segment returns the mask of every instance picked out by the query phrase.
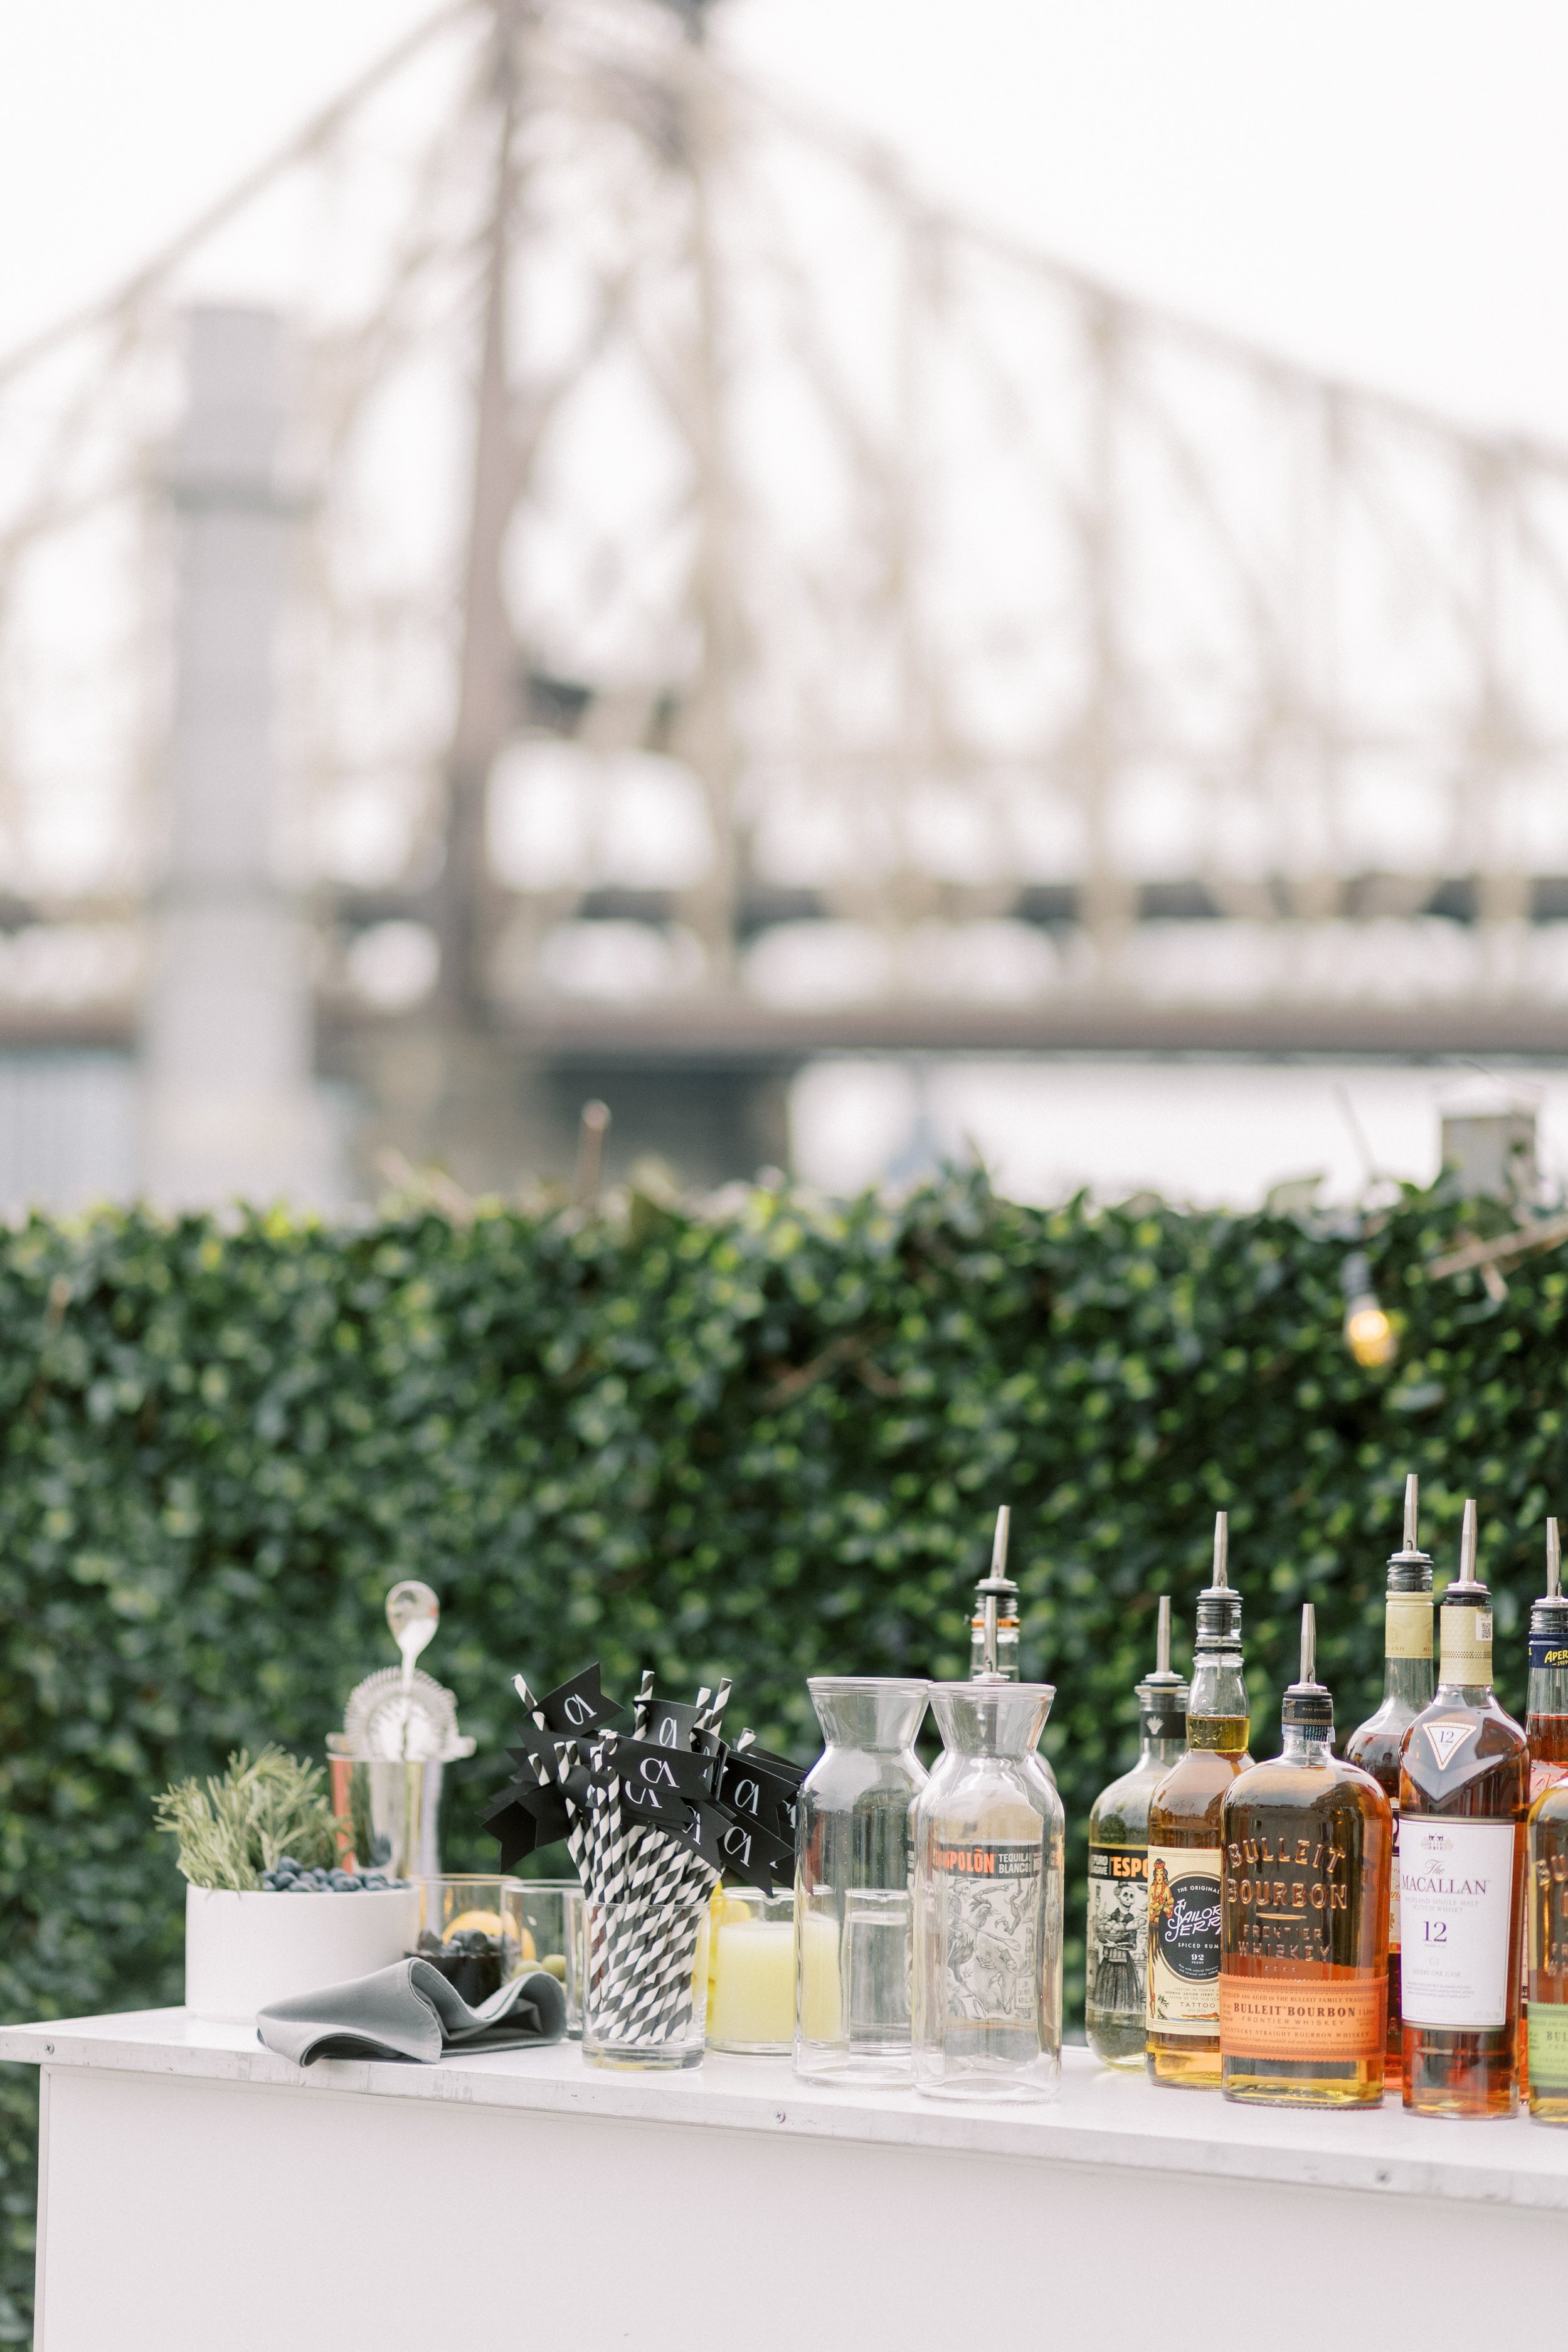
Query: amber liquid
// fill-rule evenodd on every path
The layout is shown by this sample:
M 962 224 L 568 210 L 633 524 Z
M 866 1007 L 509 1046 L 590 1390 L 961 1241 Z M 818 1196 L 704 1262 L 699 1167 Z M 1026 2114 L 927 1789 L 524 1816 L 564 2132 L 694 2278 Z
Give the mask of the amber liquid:
M 1568 1777 L 1568 1716 L 1531 1712 L 1527 1718 L 1526 1735 L 1529 1745 L 1531 1768 L 1529 1795 L 1531 1807 L 1547 1788 Z M 1521 1962 L 1525 1975 L 1525 2007 L 1521 2008 L 1518 2037 L 1518 2089 L 1521 2103 L 1529 2099 L 1528 2024 L 1529 1955 L 1527 1948 Z M 1550 1999 L 1559 1996 L 1547 1994 L 1536 1998 Z
M 1478 1717 L 1478 1732 L 1465 1743 L 1464 1762 L 1443 1775 L 1418 1733 L 1406 1743 L 1401 1778 L 1401 1811 L 1407 1821 L 1447 1818 L 1514 1822 L 1515 1831 L 1508 1976 L 1508 2012 L 1503 2026 L 1495 2030 L 1464 2031 L 1405 2023 L 1403 2032 L 1404 2102 L 1412 2112 L 1440 2117 L 1479 2119 L 1512 2116 L 1518 2111 L 1517 2033 L 1522 1969 L 1522 1890 L 1530 1759 L 1524 1734 L 1499 1706 L 1489 1687 L 1442 1685 L 1434 1705 L 1447 1717 Z
M 1257 1768 L 1231 1796 L 1225 1813 L 1226 1855 L 1223 1974 L 1229 1980 L 1270 1985 L 1354 1987 L 1374 2012 L 1385 1983 L 1392 1828 L 1367 1781 L 1331 1758 L 1304 1768 L 1290 1747 L 1278 1761 Z M 1378 2106 L 1385 2090 L 1386 2042 L 1381 2033 L 1376 2051 L 1354 2057 L 1225 2055 L 1222 2066 L 1224 2093 L 1233 2102 L 1321 2107 Z M 1255 1902 L 1247 1875 L 1257 1855 L 1266 1865 Z M 1325 1855 L 1343 1857 L 1323 1876 L 1318 1869 Z
M 1246 1751 L 1250 1722 L 1247 1716 L 1199 1717 L 1188 1714 L 1188 1750 L 1161 1782 L 1149 1815 L 1148 1844 L 1184 1849 L 1220 1847 L 1223 1801 L 1233 1780 L 1252 1760 Z M 1166 2086 L 1217 2090 L 1222 2081 L 1217 2017 L 1212 2034 L 1175 2034 L 1150 2027 L 1146 2043 L 1146 2067 L 1151 2079 Z
M 1353 1733 L 1344 1746 L 1344 1758 L 1375 1778 L 1395 1811 L 1399 1804 L 1400 1758 L 1407 1728 L 1432 1698 L 1431 1660 L 1390 1656 L 1385 1666 L 1385 1697 L 1380 1709 Z M 1388 2005 L 1387 2055 L 1396 2074 L 1403 2063 L 1401 1951 L 1391 1940 L 1387 1959 Z
M 1568 1790 L 1559 1779 L 1544 1803 L 1532 1806 L 1528 1832 L 1528 1874 L 1526 1890 L 1528 1944 L 1527 1997 L 1536 2007 L 1568 2008 Z M 1531 2120 L 1568 2126 L 1568 2085 L 1562 2083 L 1559 2070 L 1553 2070 L 1552 2079 L 1545 2084 L 1538 2078 L 1529 2095 Z

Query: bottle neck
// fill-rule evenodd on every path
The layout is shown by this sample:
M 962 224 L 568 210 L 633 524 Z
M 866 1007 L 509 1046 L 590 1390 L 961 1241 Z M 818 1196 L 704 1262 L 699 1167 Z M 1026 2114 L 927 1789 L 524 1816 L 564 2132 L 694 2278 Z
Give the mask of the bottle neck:
M 1399 1702 L 1417 1712 L 1430 1703 L 1434 1690 L 1433 1663 L 1429 1649 L 1426 1656 L 1386 1655 L 1384 1696 L 1385 1702 Z
M 1249 1729 L 1249 1710 L 1242 1670 L 1242 1653 L 1239 1647 L 1200 1651 L 1195 1656 L 1187 1714 L 1186 1748 L 1238 1754 L 1245 1751 Z
M 1568 1668 L 1543 1668 L 1532 1666 L 1529 1676 L 1527 1707 L 1530 1718 L 1568 1717 Z
M 1281 1760 L 1298 1765 L 1321 1766 L 1331 1759 L 1333 1733 L 1331 1727 L 1305 1726 L 1286 1722 L 1282 1726 Z
M 1137 1769 L 1165 1769 L 1179 1759 L 1185 1750 L 1186 1741 L 1183 1737 L 1155 1738 L 1145 1736 L 1141 1742 Z
M 995 1670 L 998 1675 L 1013 1681 L 1019 1679 L 1019 1620 L 1016 1617 L 999 1616 L 996 1625 Z M 985 1671 L 985 1633 L 984 1612 L 972 1618 L 971 1679 L 979 1679 Z

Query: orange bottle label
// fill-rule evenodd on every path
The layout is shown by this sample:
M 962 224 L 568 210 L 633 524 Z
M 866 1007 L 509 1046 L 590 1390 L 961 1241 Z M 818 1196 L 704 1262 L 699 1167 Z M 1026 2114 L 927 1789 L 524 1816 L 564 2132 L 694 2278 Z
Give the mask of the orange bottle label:
M 1386 2033 L 1387 1977 L 1313 1981 L 1236 1977 L 1222 1973 L 1219 1985 L 1220 2053 L 1224 2056 L 1293 2063 L 1315 2060 L 1335 2063 L 1372 2060 L 1383 2053 Z

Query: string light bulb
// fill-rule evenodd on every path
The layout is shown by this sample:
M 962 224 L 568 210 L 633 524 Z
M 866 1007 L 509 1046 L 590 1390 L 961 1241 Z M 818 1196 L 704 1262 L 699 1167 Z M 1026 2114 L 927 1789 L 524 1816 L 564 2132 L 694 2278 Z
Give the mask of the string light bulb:
M 1343 1328 L 1345 1341 L 1356 1362 L 1364 1369 L 1380 1369 L 1394 1361 L 1398 1343 L 1390 1318 L 1382 1306 L 1373 1288 L 1369 1261 L 1362 1253 L 1354 1253 L 1345 1262 L 1342 1279 L 1347 1300 Z

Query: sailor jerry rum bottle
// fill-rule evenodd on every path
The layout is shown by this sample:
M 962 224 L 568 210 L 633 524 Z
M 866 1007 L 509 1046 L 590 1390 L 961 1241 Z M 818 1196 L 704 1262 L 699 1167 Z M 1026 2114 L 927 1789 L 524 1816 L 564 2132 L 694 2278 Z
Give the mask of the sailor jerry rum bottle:
M 1223 1799 L 1222 1965 L 1219 2000 L 1222 2087 L 1227 2098 L 1250 2103 L 1323 2107 L 1375 2106 L 1382 2100 L 1386 2060 L 1387 1932 L 1393 1831 L 1389 1801 L 1373 1776 L 1333 1756 L 1332 1697 L 1314 1676 L 1315 1625 L 1311 1603 L 1302 1610 L 1300 1678 L 1284 1694 L 1282 1755 L 1238 1774 Z
M 1490 1594 L 1476 1579 L 1476 1504 L 1466 1501 L 1459 1576 L 1441 1596 L 1438 1689 L 1406 1735 L 1400 1779 L 1404 2105 L 1415 2113 L 1451 2117 L 1500 2117 L 1517 2112 L 1515 2043 L 1521 1969 L 1522 1881 L 1530 1755 L 1524 1734 L 1499 1706 L 1492 1692 Z
M 1387 1562 L 1384 1689 L 1382 1706 L 1346 1742 L 1346 1759 L 1372 1774 L 1389 1798 L 1393 1812 L 1394 1860 L 1391 1879 L 1388 1959 L 1388 2054 L 1397 2066 L 1402 2063 L 1401 1982 L 1401 1920 L 1398 1866 L 1400 1760 L 1405 1732 L 1433 1696 L 1432 1638 L 1433 1562 L 1418 1547 L 1418 1480 L 1411 1474 L 1405 1483 L 1404 1545 Z
M 1240 1599 L 1227 1585 L 1227 1515 L 1219 1513 L 1215 1524 L 1213 1582 L 1198 1598 L 1194 1674 L 1187 1711 L 1185 1753 L 1159 1781 L 1151 1802 L 1148 1836 L 1148 1944 L 1146 2065 L 1153 2082 L 1170 2086 L 1212 2089 L 1220 2086 L 1219 2011 L 1222 1804 L 1235 1776 L 1251 1763 L 1246 1751 L 1249 1723 L 1242 1669 Z
M 1548 1792 L 1568 1781 L 1568 1601 L 1562 1596 L 1560 1530 L 1555 1518 L 1547 1521 L 1547 1592 L 1531 1606 L 1526 1734 L 1530 1754 L 1531 1824 L 1526 1882 L 1526 2007 L 1520 2027 L 1519 2074 L 1521 2096 L 1529 2095 L 1531 2116 L 1540 2120 L 1568 2122 L 1568 1801 L 1543 1808 Z
M 1163 1595 L 1158 1605 L 1157 1663 L 1154 1672 L 1136 1685 L 1140 1709 L 1140 1752 L 1136 1767 L 1102 1790 L 1089 1814 L 1087 1927 L 1086 2027 L 1089 2044 L 1103 2063 L 1140 2066 L 1146 2052 L 1147 1831 L 1150 1804 L 1156 1784 L 1184 1750 L 1187 1685 L 1170 1669 L 1170 1601 Z

